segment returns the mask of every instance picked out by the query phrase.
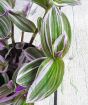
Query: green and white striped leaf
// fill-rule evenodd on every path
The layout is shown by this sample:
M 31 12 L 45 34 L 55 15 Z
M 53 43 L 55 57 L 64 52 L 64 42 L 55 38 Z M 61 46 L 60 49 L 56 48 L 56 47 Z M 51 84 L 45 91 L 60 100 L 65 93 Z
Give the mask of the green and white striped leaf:
M 69 48 L 70 48 L 72 35 L 70 22 L 69 21 L 67 17 L 64 13 L 61 14 L 62 18 L 64 30 L 65 35 L 66 33 L 65 37 L 66 35 L 66 40 L 67 40 L 65 48 L 63 52 L 63 56 L 68 52 Z
M 33 32 L 34 33 L 36 29 L 36 27 L 34 23 L 25 17 L 23 16 L 10 11 L 9 13 L 9 17 L 14 24 L 20 29 L 23 31 L 28 32 Z
M 52 57 L 53 53 L 52 45 L 57 38 L 62 34 L 62 29 L 61 18 L 60 13 L 57 9 L 57 8 L 53 6 L 50 10 L 45 17 L 43 22 L 42 25 L 40 33 L 41 35 L 41 41 L 43 49 L 46 55 L 46 56 L 50 56 L 51 55 Z
M 49 58 L 47 59 L 43 62 L 39 68 L 35 79 L 33 83 L 29 89 L 27 97 L 27 103 L 38 101 L 39 101 L 49 96 L 57 90 L 57 89 L 60 85 L 62 81 L 64 73 L 64 63 L 61 59 L 57 59 L 59 58 L 54 59 Z
M 15 5 L 16 0 L 4 0 L 9 3 L 9 5 L 13 8 Z
M 29 57 L 29 61 L 30 59 L 35 60 L 37 58 L 45 57 L 44 53 L 42 53 L 44 52 L 35 47 L 30 47 L 26 49 L 25 48 L 24 54 L 28 59 Z
M 7 1 L 8 0 L 0 0 L 0 5 L 5 9 L 3 10 L 7 10 L 8 12 L 8 10 L 12 10 L 12 8 Z M 13 0 L 11 0 L 11 1 L 12 1 Z
M 0 18 L 0 36 L 1 40 L 3 38 L 9 37 L 7 36 L 10 35 L 11 29 L 11 23 L 8 17 L 6 15 L 5 17 L 3 16 L 1 17 Z
M 31 62 L 23 65 L 23 67 L 19 70 L 16 81 L 17 83 L 18 84 L 25 87 L 28 86 L 30 86 L 34 80 L 37 72 L 38 68 L 44 59 L 45 58 L 39 58 L 35 60 L 34 60 Z
M 58 5 L 56 6 L 61 6 L 72 5 L 76 5 L 80 3 L 80 0 L 52 0 L 53 4 Z
M 27 104 L 25 100 L 25 98 L 22 94 L 16 97 L 16 98 L 12 100 L 12 105 L 29 105 L 31 104 Z
M 1 86 L 0 89 L 0 98 L 2 98 L 12 93 L 13 91 L 14 93 L 14 89 L 15 87 L 14 86 L 10 86 L 7 84 L 5 84 Z
M 45 18 L 43 22 L 42 21 L 42 26 L 40 31 L 41 37 L 41 41 L 43 50 L 46 56 L 55 56 L 55 53 L 58 53 L 62 51 L 63 52 L 63 56 L 66 54 L 70 46 L 71 42 L 71 27 L 69 21 L 64 13 L 60 11 L 54 6 L 48 13 Z

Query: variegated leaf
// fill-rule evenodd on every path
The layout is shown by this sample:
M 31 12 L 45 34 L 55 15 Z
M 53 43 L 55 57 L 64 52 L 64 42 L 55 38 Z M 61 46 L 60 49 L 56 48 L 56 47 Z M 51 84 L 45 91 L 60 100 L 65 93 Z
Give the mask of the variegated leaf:
M 41 31 L 40 30 L 41 38 L 42 47 L 46 56 L 55 56 L 56 53 L 58 53 L 62 52 L 63 57 L 67 52 L 70 46 L 71 42 L 71 27 L 69 21 L 64 13 L 60 11 L 54 6 L 48 13 L 45 18 L 42 24 Z
M 8 2 L 12 8 L 16 5 L 15 4 L 16 0 L 6 0 L 6 2 Z
M 0 87 L 0 98 L 2 98 L 6 96 L 7 96 L 13 92 L 14 92 L 14 88 L 16 87 L 14 85 L 11 80 L 8 84 L 5 84 Z
M 37 72 L 38 68 L 43 60 L 45 59 L 43 58 L 39 58 L 37 59 L 32 61 L 28 63 L 23 65 L 23 67 L 19 70 L 16 81 L 17 83 L 18 84 L 25 87 L 28 86 L 30 86 L 34 80 Z
M 9 13 L 9 17 L 14 24 L 20 29 L 23 31 L 28 32 L 33 32 L 34 33 L 36 29 L 36 27 L 34 23 L 28 19 L 23 16 L 10 11 Z
M 5 11 L 12 10 L 12 8 L 7 1 L 8 0 L 0 0 L 0 5 L 2 6 Z M 11 1 L 12 1 L 13 0 L 11 0 Z
M 63 52 L 63 56 L 68 52 L 69 48 L 70 48 L 72 35 L 70 22 L 69 21 L 67 17 L 64 13 L 61 14 L 62 18 L 64 30 L 65 38 L 64 42 L 65 40 L 64 44 L 66 44 Z
M 60 59 L 57 58 L 53 59 L 49 58 L 45 60 L 41 65 L 38 70 L 37 75 L 33 83 L 29 89 L 27 97 L 27 103 L 32 102 L 38 101 L 43 99 L 49 96 L 54 92 L 55 92 L 61 83 L 63 78 L 64 70 L 64 62 Z
M 29 61 L 34 60 L 37 58 L 44 57 L 45 56 L 43 52 L 42 51 L 35 47 L 30 47 L 24 50 L 24 56 L 26 56 L 26 57 Z
M 57 38 L 62 34 L 62 26 L 61 22 L 60 13 L 57 9 L 57 8 L 53 6 L 50 10 L 45 17 L 43 22 L 42 25 L 40 33 L 41 35 L 41 41 L 43 49 L 46 55 L 48 56 L 52 55 L 51 56 L 53 55 L 52 51 L 53 53 L 52 49 L 52 45 Z
M 15 105 L 30 105 L 25 102 L 25 98 L 22 94 L 16 97 L 16 98 L 12 100 L 12 104 Z
M 8 17 L 7 16 L 3 16 L 1 17 L 0 18 L 0 37 L 1 39 L 6 38 L 9 34 L 10 36 L 11 27 L 11 23 Z

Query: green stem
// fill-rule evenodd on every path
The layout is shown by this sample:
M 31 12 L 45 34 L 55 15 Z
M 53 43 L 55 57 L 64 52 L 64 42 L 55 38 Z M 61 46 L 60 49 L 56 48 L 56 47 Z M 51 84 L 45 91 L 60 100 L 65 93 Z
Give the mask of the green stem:
M 34 34 L 33 34 L 29 44 L 32 45 L 33 42 L 38 32 L 38 30 L 37 28 Z
M 11 32 L 12 30 L 11 38 L 13 46 L 15 46 L 14 34 L 14 24 L 12 22 L 12 28 Z

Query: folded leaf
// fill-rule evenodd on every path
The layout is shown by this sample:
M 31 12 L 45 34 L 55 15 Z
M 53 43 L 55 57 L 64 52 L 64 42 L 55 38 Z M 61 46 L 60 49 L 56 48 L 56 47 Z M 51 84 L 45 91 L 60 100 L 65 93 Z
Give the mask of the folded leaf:
M 23 16 L 10 11 L 9 13 L 9 17 L 14 24 L 20 29 L 23 31 L 28 32 L 35 32 L 36 28 L 35 24 L 34 23 Z
M 36 75 L 36 73 L 38 69 L 38 68 L 43 60 L 45 59 L 43 58 L 39 58 L 35 60 L 33 60 L 33 61 L 23 65 L 23 67 L 19 70 L 16 81 L 17 83 L 18 84 L 25 87 L 28 86 L 30 86 L 34 80 Z
M 32 102 L 38 101 L 43 99 L 49 96 L 54 92 L 55 92 L 61 83 L 63 78 L 64 70 L 64 62 L 60 59 L 57 58 L 53 59 L 49 58 L 45 60 L 41 65 L 38 70 L 37 75 L 33 83 L 29 89 L 27 97 L 27 103 Z
M 70 48 L 72 35 L 70 22 L 69 21 L 67 17 L 64 13 L 61 14 L 63 22 L 64 32 L 66 38 L 64 44 L 66 44 L 65 47 L 64 51 L 63 52 L 63 56 L 68 52 L 69 48 Z M 66 42 L 66 41 L 67 41 L 68 42 Z

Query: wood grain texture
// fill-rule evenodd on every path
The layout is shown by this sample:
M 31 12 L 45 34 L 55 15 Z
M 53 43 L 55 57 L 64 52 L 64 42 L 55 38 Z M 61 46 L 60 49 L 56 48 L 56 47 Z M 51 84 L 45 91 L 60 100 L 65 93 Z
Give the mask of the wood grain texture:
M 59 88 L 58 89 L 58 105 L 88 105 L 88 0 L 81 0 L 81 5 L 73 7 L 69 7 L 69 6 L 62 9 L 67 15 L 71 23 L 72 27 L 73 36 L 72 37 L 72 42 L 71 47 L 69 52 L 64 59 L 65 63 L 65 73 L 64 77 L 63 82 Z M 34 15 L 30 15 L 29 18 L 35 22 L 36 24 L 36 17 L 43 16 L 44 10 L 40 11 L 40 7 L 37 8 L 35 4 L 33 7 L 33 8 L 36 13 Z M 38 102 L 34 105 L 53 105 L 53 95 L 48 98 L 40 102 Z M 29 41 L 30 37 L 29 33 L 25 33 L 25 41 Z M 39 35 L 38 35 L 34 43 L 35 44 L 38 46 L 39 46 L 39 39 L 40 39 Z M 20 37 L 19 33 L 20 32 L 16 31 L 16 40 L 19 41 L 18 39 L 18 35 Z M 31 11 L 31 14 L 34 12 L 32 11 Z

